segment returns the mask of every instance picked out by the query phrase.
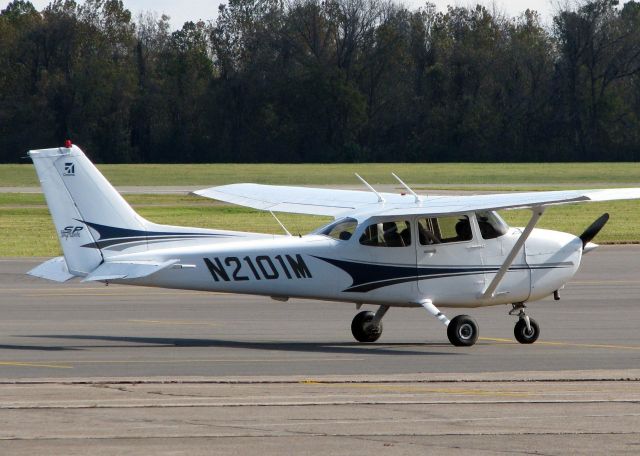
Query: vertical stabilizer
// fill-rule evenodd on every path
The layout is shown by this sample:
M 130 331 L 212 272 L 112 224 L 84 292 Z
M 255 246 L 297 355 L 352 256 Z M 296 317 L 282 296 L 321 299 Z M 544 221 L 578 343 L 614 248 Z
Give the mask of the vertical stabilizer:
M 29 155 L 33 160 L 61 245 L 69 272 L 75 275 L 85 276 L 103 262 L 103 256 L 90 229 L 90 224 L 114 226 L 139 231 L 146 231 L 145 220 L 138 215 L 104 177 L 77 146 L 65 147 L 30 151 Z

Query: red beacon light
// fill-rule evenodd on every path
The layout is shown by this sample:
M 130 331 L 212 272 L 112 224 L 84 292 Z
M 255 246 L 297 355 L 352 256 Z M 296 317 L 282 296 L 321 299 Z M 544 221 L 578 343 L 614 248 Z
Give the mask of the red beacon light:
M 70 139 L 66 139 L 68 140 L 65 140 L 64 145 L 65 148 L 70 149 L 72 147 L 72 143 Z

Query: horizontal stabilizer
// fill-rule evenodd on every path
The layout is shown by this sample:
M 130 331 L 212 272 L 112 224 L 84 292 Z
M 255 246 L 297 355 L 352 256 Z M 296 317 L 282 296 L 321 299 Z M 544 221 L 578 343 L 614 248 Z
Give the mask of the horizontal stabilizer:
M 27 274 L 32 276 L 46 279 L 58 282 L 65 282 L 76 276 L 69 272 L 64 256 L 60 256 L 49 260 L 41 264 L 35 268 L 27 272 Z
M 171 266 L 179 261 L 178 259 L 172 259 L 163 262 L 147 261 L 116 261 L 103 263 L 87 276 L 83 280 L 83 282 L 92 281 L 101 281 L 121 279 L 134 279 L 149 276 Z

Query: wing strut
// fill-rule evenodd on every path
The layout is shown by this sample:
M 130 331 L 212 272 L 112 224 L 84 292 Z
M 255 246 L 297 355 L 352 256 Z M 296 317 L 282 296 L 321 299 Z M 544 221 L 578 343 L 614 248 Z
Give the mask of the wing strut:
M 281 227 L 285 232 L 288 236 L 292 236 L 291 234 L 278 218 L 273 212 L 273 211 L 269 210 L 270 213 Z
M 533 207 L 531 217 L 527 225 L 510 252 L 497 273 L 487 288 L 481 296 L 483 298 L 492 298 L 498 286 L 512 264 L 516 256 L 533 230 L 538 221 L 543 214 L 545 209 L 544 206 Z

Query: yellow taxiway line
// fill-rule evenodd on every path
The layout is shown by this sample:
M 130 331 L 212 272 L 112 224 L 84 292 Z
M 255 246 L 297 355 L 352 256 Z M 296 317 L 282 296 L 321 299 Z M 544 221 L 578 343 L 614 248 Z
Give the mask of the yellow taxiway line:
M 587 348 L 610 349 L 633 350 L 640 350 L 640 346 L 633 346 L 609 344 L 595 344 L 573 343 L 569 342 L 547 341 L 541 341 L 539 340 L 535 342 L 535 346 L 542 345 L 551 346 L 568 347 Z M 479 340 L 485 341 L 505 343 L 506 344 L 518 344 L 514 340 L 505 338 L 498 338 L 480 337 Z
M 70 363 L 66 364 L 49 364 L 37 362 L 0 361 L 0 366 L 29 367 L 55 368 L 64 369 L 73 369 L 75 366 L 69 364 L 84 364 L 106 365 L 129 364 L 188 364 L 197 363 L 201 364 L 214 363 L 285 363 L 308 362 L 325 362 L 346 361 L 350 362 L 359 361 L 364 361 L 364 358 L 282 358 L 240 359 L 231 359 L 220 358 L 216 359 L 188 359 L 166 360 L 69 360 L 61 361 L 61 363 Z
M 27 362 L 5 361 L 0 361 L 0 366 L 26 367 L 44 368 L 65 369 L 71 369 L 74 367 L 69 365 L 57 364 L 47 364 L 35 362 Z
M 597 281 L 593 280 L 587 281 L 570 281 L 568 285 L 596 285 L 619 284 L 629 284 L 640 285 L 640 280 L 601 280 Z

